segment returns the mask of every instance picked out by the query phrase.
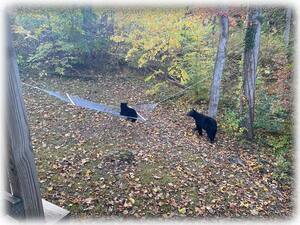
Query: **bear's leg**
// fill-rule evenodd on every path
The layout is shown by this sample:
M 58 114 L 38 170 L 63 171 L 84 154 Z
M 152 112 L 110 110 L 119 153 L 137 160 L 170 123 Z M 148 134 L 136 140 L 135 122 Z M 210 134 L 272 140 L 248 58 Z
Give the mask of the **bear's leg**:
M 214 131 L 209 130 L 207 133 L 211 143 L 214 143 L 215 135 L 216 135 L 216 131 L 212 130 Z
M 197 128 L 199 135 L 202 136 L 204 134 L 202 132 L 202 128 Z

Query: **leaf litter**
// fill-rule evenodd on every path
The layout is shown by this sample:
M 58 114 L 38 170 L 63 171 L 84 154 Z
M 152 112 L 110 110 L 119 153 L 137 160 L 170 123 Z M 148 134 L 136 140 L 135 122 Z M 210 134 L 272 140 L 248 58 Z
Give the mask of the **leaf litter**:
M 200 137 L 192 132 L 194 124 L 185 114 L 189 109 L 188 103 L 179 100 L 158 105 L 151 115 L 150 119 L 143 123 L 131 123 L 125 120 L 105 114 L 74 107 L 27 87 L 23 87 L 23 93 L 27 110 L 32 142 L 42 193 L 42 197 L 71 211 L 71 216 L 80 218 L 95 217 L 112 218 L 116 216 L 128 218 L 155 218 L 194 217 L 198 218 L 213 217 L 217 218 L 224 217 L 240 218 L 249 217 L 263 217 L 267 218 L 291 216 L 293 209 L 292 192 L 293 182 L 281 184 L 274 177 L 274 160 L 270 154 L 258 153 L 267 163 L 262 165 L 253 149 L 247 149 L 222 131 L 217 134 L 217 143 L 211 145 L 204 136 Z M 125 79 L 119 76 L 99 75 L 97 82 L 77 79 L 51 78 L 31 78 L 25 82 L 43 83 L 55 90 L 71 93 L 96 102 L 101 102 L 110 105 L 118 105 L 122 101 L 129 100 L 129 105 L 154 101 L 153 96 L 148 96 L 145 91 L 150 85 L 137 76 Z

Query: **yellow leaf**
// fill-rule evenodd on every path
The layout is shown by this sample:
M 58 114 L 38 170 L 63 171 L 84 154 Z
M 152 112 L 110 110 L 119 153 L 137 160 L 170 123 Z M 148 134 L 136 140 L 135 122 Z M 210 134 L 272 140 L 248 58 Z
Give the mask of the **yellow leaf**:
M 91 170 L 87 170 L 85 174 L 86 177 L 89 177 L 91 173 Z
M 53 189 L 53 187 L 51 186 L 47 188 L 48 191 L 52 191 Z
M 129 200 L 133 205 L 135 202 L 136 201 L 132 198 L 129 198 Z
M 181 70 L 181 80 L 182 82 L 188 80 L 189 77 L 186 71 L 185 70 Z
M 132 207 L 132 203 L 131 202 L 127 202 L 127 200 L 124 204 L 124 207 L 127 208 L 131 208 Z
M 151 75 L 146 77 L 144 80 L 146 82 L 147 82 L 154 78 L 154 75 L 152 73 Z
M 242 201 L 241 204 L 241 206 L 243 206 L 247 208 L 249 207 L 249 203 L 245 202 L 247 201 Z
M 258 211 L 254 209 L 253 209 L 249 211 L 252 213 L 250 214 L 254 215 L 258 215 Z
M 185 214 L 186 212 L 186 208 L 182 207 L 184 208 L 178 208 L 178 212 L 181 214 Z
M 264 186 L 263 189 L 266 193 L 267 192 L 269 191 L 267 187 Z

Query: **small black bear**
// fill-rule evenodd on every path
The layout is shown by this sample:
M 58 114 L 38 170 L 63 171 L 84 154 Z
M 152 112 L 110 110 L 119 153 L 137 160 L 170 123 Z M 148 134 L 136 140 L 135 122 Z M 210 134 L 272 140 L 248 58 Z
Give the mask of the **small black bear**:
M 134 111 L 134 109 L 127 106 L 127 103 L 121 103 L 120 106 L 121 110 L 120 115 L 127 116 L 127 120 L 131 120 L 129 121 L 134 122 L 137 120 L 138 115 L 136 111 L 135 109 Z
M 196 127 L 195 129 L 194 127 L 194 131 L 198 130 L 199 134 L 202 135 L 202 129 L 204 129 L 206 131 L 211 143 L 213 143 L 217 130 L 217 125 L 216 120 L 208 116 L 206 116 L 203 114 L 199 113 L 194 109 L 191 110 L 191 111 L 187 113 L 187 116 L 193 117 L 195 119 Z

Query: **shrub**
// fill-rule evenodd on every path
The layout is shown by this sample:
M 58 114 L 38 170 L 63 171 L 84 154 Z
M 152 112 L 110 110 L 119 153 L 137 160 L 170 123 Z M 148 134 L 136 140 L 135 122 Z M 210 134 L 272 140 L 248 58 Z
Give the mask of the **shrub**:
M 222 117 L 219 121 L 221 121 L 220 125 L 222 129 L 226 130 L 226 133 L 233 136 L 240 137 L 244 134 L 245 128 L 243 127 L 241 127 L 241 122 L 242 122 L 244 118 L 234 111 L 229 109 L 226 109 L 223 116 Z

